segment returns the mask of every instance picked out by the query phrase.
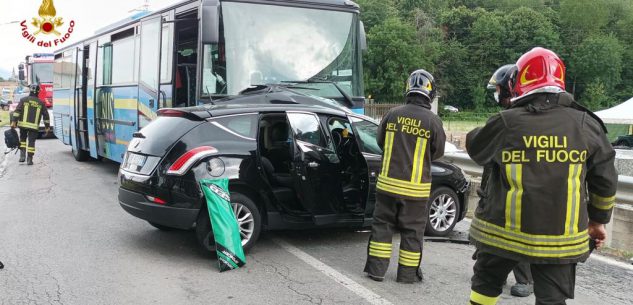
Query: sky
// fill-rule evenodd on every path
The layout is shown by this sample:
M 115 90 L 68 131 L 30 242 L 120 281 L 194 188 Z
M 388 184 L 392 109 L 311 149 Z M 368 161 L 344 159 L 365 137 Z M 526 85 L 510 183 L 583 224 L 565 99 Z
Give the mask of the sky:
M 63 36 L 68 29 L 71 19 L 75 22 L 74 30 L 69 39 L 58 47 L 39 47 L 22 37 L 20 22 L 26 20 L 29 25 L 29 32 L 33 33 L 37 30 L 30 24 L 33 18 L 39 18 L 38 11 L 43 0 L 0 0 L 0 77 L 9 77 L 13 68 L 17 71 L 17 66 L 27 55 L 35 53 L 52 53 L 58 49 L 94 35 L 94 31 L 115 22 L 126 18 L 135 13 L 129 11 L 142 7 L 146 0 L 52 0 L 57 13 L 57 17 L 63 17 L 64 24 L 58 29 Z M 151 10 L 155 10 L 183 1 L 179 0 L 148 0 Z M 52 34 L 48 35 L 38 34 L 35 39 L 49 41 L 59 37 Z M 17 20 L 17 23 L 10 23 Z

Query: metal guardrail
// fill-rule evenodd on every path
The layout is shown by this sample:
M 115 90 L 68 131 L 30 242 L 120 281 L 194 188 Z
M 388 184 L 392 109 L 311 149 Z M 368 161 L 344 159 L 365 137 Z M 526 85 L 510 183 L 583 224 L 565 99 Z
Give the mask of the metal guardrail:
M 482 176 L 483 168 L 470 159 L 467 153 L 448 153 L 443 158 L 444 161 L 455 164 L 464 170 L 467 174 L 475 176 Z M 616 196 L 616 202 L 620 204 L 628 204 L 633 205 L 633 177 L 629 176 L 619 175 L 618 180 L 618 184 Z

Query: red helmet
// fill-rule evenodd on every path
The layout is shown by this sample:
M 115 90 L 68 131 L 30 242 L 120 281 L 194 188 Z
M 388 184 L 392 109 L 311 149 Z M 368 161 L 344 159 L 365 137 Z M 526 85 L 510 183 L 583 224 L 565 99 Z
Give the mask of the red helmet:
M 548 86 L 553 86 L 565 90 L 565 67 L 563 62 L 553 51 L 540 47 L 536 47 L 526 53 L 519 58 L 516 64 L 517 71 L 513 78 L 513 90 L 516 96 L 521 96 L 536 89 Z

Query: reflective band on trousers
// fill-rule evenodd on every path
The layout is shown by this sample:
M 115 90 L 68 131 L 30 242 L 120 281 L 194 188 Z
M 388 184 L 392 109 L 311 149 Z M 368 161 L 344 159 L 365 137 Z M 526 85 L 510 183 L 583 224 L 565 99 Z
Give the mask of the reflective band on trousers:
M 415 183 L 416 184 L 421 183 L 423 174 L 424 160 L 427 144 L 427 138 L 418 138 L 416 144 L 414 155 L 414 159 L 413 163 L 411 179 L 410 178 L 411 183 Z
M 567 181 L 567 204 L 565 228 L 565 235 L 573 234 L 578 232 L 578 225 L 580 209 L 581 198 L 580 194 L 581 186 L 580 180 L 582 169 L 582 164 L 570 164 L 569 169 L 569 173 Z
M 612 208 L 615 204 L 615 196 L 605 197 L 600 196 L 593 193 L 590 193 L 590 197 L 591 205 L 596 208 L 599 209 L 604 210 L 608 210 Z
M 385 142 L 383 158 L 383 162 L 382 166 L 381 175 L 386 176 L 388 176 L 389 168 L 389 164 L 391 160 L 394 136 L 394 132 L 386 132 L 385 137 Z
M 392 244 L 390 243 L 385 243 L 373 241 L 370 241 L 369 246 L 368 255 L 376 257 L 389 259 L 391 256 L 391 252 Z
M 421 257 L 421 253 L 419 252 L 413 252 L 400 249 L 399 256 L 399 264 L 404 266 L 413 267 L 418 267 L 420 262 Z
M 471 293 L 470 298 L 471 304 L 490 305 L 494 305 L 498 302 L 499 296 L 495 297 L 491 297 L 480 294 L 475 291 L 471 290 Z
M 510 188 L 506 194 L 505 223 L 506 228 L 516 231 L 520 231 L 521 227 L 521 220 L 522 198 L 523 193 L 522 176 L 522 164 L 506 164 L 506 175 Z
M 487 245 L 508 251 L 517 253 L 533 257 L 554 258 L 577 257 L 584 254 L 589 251 L 589 245 L 588 241 L 576 245 L 566 246 L 534 246 L 516 242 L 494 235 L 480 231 L 475 227 L 471 227 L 470 236 L 477 241 Z

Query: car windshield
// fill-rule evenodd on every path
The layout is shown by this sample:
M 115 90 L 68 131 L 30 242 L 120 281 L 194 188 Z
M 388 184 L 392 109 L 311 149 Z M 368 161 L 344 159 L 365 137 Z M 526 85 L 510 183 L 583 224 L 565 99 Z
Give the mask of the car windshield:
M 53 83 L 53 63 L 32 63 L 32 68 L 31 83 Z
M 357 40 L 358 32 L 358 22 L 356 14 L 349 12 L 236 2 L 223 2 L 222 9 L 223 45 L 205 45 L 203 57 L 202 96 L 221 94 L 234 95 L 251 86 L 283 83 L 313 79 L 336 82 L 347 94 L 354 96 L 362 96 L 362 86 L 360 57 Z M 308 94 L 330 98 L 343 96 L 331 83 L 309 84 L 316 89 Z

